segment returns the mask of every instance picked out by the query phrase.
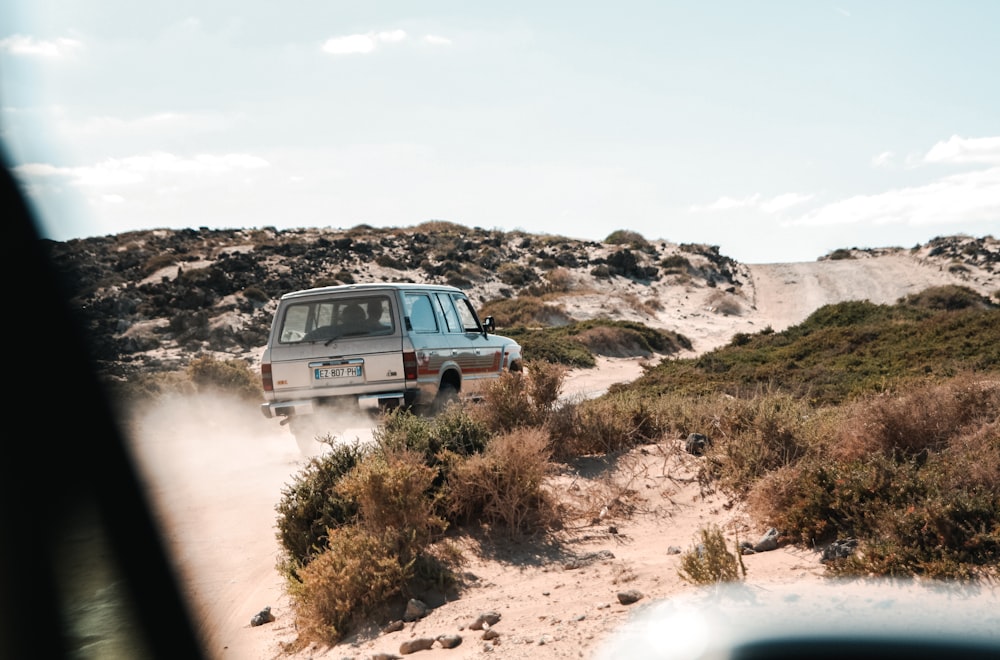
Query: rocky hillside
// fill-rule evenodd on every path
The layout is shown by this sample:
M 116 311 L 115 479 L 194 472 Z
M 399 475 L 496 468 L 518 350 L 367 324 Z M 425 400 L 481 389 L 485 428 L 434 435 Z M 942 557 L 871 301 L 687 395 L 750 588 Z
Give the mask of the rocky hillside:
M 101 368 L 110 375 L 125 376 L 132 372 L 169 370 L 183 366 L 192 354 L 207 353 L 256 361 L 264 345 L 277 298 L 288 291 L 338 283 L 408 281 L 451 284 L 467 290 L 480 307 L 488 309 L 504 299 L 533 296 L 563 322 L 600 316 L 637 321 L 685 334 L 685 319 L 695 318 L 714 329 L 693 338 L 695 353 L 726 343 L 735 332 L 753 332 L 769 321 L 758 308 L 761 302 L 775 299 L 775 288 L 794 287 L 804 275 L 800 267 L 794 274 L 738 263 L 710 245 L 650 241 L 631 231 L 616 231 L 600 243 L 564 237 L 464 227 L 446 222 L 431 222 L 413 227 L 378 229 L 362 225 L 351 229 L 152 230 L 46 244 L 74 306 L 82 311 Z M 838 250 L 805 267 L 849 273 L 854 265 L 890 258 L 905 265 L 903 280 L 919 271 L 938 274 L 914 281 L 962 284 L 988 296 L 1000 293 L 1000 240 L 974 237 L 942 237 L 912 249 Z M 908 290 L 905 280 L 879 290 L 884 298 Z M 812 309 L 789 311 L 788 322 Z M 851 297 L 848 286 L 834 298 Z M 833 301 L 813 296 L 813 305 Z M 762 281 L 771 290 L 760 291 Z

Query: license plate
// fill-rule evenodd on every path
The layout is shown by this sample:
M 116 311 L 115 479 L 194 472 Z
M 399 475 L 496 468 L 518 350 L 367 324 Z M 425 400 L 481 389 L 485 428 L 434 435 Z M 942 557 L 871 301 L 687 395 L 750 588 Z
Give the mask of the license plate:
M 362 366 L 359 365 L 355 366 L 346 366 L 332 367 L 314 368 L 314 378 L 317 380 L 346 378 L 357 378 L 362 376 Z

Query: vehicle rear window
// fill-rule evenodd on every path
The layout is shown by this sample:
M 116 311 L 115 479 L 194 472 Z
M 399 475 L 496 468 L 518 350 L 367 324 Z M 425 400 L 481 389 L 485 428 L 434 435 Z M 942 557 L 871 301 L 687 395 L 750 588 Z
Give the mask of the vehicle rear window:
M 281 343 L 291 343 L 332 340 L 350 337 L 354 338 L 389 335 L 395 333 L 395 321 L 389 297 L 384 295 L 374 295 L 359 297 L 314 300 L 293 303 L 287 306 L 278 336 Z

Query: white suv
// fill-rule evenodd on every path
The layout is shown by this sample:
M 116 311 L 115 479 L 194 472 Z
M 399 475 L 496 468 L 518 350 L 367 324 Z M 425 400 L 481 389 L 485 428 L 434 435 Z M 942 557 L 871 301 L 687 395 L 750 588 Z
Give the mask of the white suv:
M 405 406 L 432 411 L 460 394 L 473 394 L 484 381 L 497 378 L 506 370 L 517 371 L 522 368 L 521 347 L 512 339 L 495 335 L 492 316 L 481 322 L 466 294 L 456 287 L 394 283 L 333 286 L 289 293 L 281 297 L 262 359 L 261 372 L 266 402 L 260 407 L 266 418 L 282 417 L 282 424 L 288 423 L 302 448 L 307 451 L 316 437 L 336 427 L 336 415 L 359 409 L 377 410 Z

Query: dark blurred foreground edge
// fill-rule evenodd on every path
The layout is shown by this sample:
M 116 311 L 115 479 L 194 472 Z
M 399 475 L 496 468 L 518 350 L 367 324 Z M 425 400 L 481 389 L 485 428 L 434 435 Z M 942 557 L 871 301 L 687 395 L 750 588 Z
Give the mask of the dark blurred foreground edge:
M 3 245 L 6 375 L 8 399 L 16 403 L 7 418 L 5 455 L 0 460 L 0 486 L 3 496 L 0 517 L 0 659 L 78 657 L 68 643 L 65 624 L 66 604 L 60 601 L 54 561 L 65 531 L 77 516 L 96 510 L 101 532 L 107 538 L 116 572 L 124 580 L 136 630 L 130 631 L 138 658 L 204 658 L 188 609 L 174 575 L 109 400 L 95 372 L 84 333 L 43 250 L 37 226 L 7 166 L 3 153 L 2 205 L 6 228 Z

